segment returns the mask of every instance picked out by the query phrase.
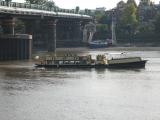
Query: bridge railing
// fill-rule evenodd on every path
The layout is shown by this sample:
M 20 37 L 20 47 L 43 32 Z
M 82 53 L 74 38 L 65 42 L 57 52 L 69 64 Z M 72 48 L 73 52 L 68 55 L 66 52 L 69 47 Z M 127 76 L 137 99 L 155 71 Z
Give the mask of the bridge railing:
M 34 4 L 24 3 L 10 2 L 9 3 L 5 1 L 0 0 L 0 6 L 12 7 L 19 8 L 26 8 L 31 9 L 42 10 L 49 11 L 58 12 L 69 13 L 80 14 L 78 13 L 73 9 L 64 9 L 56 7 L 47 7 L 46 5 L 42 5 Z

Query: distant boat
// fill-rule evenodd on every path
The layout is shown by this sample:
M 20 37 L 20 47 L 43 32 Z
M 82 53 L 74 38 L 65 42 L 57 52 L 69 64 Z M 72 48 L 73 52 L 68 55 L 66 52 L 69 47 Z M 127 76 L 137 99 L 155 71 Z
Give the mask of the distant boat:
M 112 45 L 112 40 L 108 39 L 106 40 L 95 40 L 88 43 L 89 48 L 93 49 L 96 48 L 104 48 L 108 47 Z

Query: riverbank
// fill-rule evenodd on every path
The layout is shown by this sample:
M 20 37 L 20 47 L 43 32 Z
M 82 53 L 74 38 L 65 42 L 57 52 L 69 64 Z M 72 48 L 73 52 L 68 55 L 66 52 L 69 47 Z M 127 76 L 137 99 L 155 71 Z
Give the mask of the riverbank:
M 78 48 L 57 48 L 58 53 L 59 52 L 62 51 L 83 51 L 81 52 L 86 51 L 160 51 L 160 47 L 112 47 L 104 48 L 94 49 L 90 49 L 86 47 L 80 47 Z

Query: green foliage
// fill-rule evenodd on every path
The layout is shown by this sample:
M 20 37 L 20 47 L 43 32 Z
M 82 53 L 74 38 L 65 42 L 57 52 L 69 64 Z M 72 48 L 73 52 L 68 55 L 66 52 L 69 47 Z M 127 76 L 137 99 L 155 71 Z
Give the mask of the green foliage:
M 103 40 L 109 38 L 110 30 L 110 29 L 109 25 L 105 24 L 102 24 L 100 23 L 96 25 L 96 32 L 94 38 L 94 39 L 98 39 Z
M 89 15 L 94 16 L 94 14 L 93 12 L 92 14 L 90 9 L 85 9 L 85 14 Z
M 142 23 L 144 24 L 141 23 L 138 27 L 138 33 L 142 34 L 146 34 L 153 33 L 155 29 L 155 27 L 153 23 L 151 22 L 147 22 L 149 23 Z
M 105 14 L 105 13 L 97 11 L 95 13 L 95 17 L 98 22 L 102 22 L 100 21 L 102 18 L 103 16 L 104 18 Z
M 155 42 L 159 41 L 160 31 L 160 13 L 156 18 L 149 18 L 151 17 L 149 14 L 147 20 L 142 21 L 138 21 L 141 16 L 138 16 L 138 12 L 137 7 L 133 0 L 129 0 L 129 1 L 124 7 L 124 8 L 119 10 L 118 7 L 116 11 L 115 10 L 116 16 L 116 37 L 118 41 L 118 42 L 127 43 L 131 43 L 131 44 L 135 42 L 139 43 L 139 42 L 143 43 L 148 42 Z M 94 36 L 94 39 L 103 39 L 110 38 L 111 36 L 111 26 L 112 12 L 110 11 L 104 12 L 96 11 L 94 14 L 95 17 L 97 22 L 96 28 L 97 30 Z M 147 11 L 143 11 L 142 15 L 147 15 Z M 88 12 L 87 8 L 86 10 L 85 9 L 86 13 Z M 154 14 L 158 15 L 158 11 L 156 11 L 157 13 Z M 155 11 L 151 11 L 154 12 L 156 12 Z M 154 10 L 153 8 L 152 10 Z
M 127 3 L 128 4 L 133 4 L 136 8 L 137 6 L 137 5 L 135 1 L 136 0 L 128 0 Z
M 49 10 L 52 10 L 55 6 L 56 8 L 55 4 L 56 3 L 52 0 L 48 1 L 47 2 L 46 0 L 45 5 Z
M 11 2 L 13 0 L 4 0 L 7 2 Z
M 118 39 L 119 37 L 122 38 L 125 36 L 125 38 L 130 39 L 134 36 L 137 30 L 138 23 L 137 16 L 137 10 L 136 6 L 132 3 L 131 3 L 127 5 L 123 11 L 121 17 L 120 15 L 120 19 L 118 23 L 117 22 L 116 31 L 116 35 Z
M 6 5 L 9 6 L 9 2 L 13 1 L 11 0 L 6 0 L 4 1 L 8 4 Z
M 129 4 L 124 10 L 121 18 L 121 22 L 124 26 L 127 25 L 131 25 L 132 27 L 136 25 L 137 25 L 138 22 L 136 12 L 137 14 L 137 10 L 135 6 L 133 5 L 135 4 Z
M 78 5 L 75 10 L 77 14 L 78 12 L 79 14 L 80 9 Z
M 56 3 L 52 0 L 26 0 L 27 3 L 33 4 L 37 4 L 46 6 L 48 9 L 49 10 L 51 11 L 52 10 L 55 8 L 59 8 L 54 4 Z
M 16 19 L 15 23 L 16 21 L 15 28 L 15 32 L 18 33 L 24 33 L 25 26 L 24 22 L 18 19 Z
M 100 19 L 99 18 L 99 23 L 106 24 L 110 24 L 111 22 L 111 18 L 110 17 L 106 15 L 102 15 Z
M 26 0 L 27 3 L 34 4 L 38 4 L 42 5 L 46 3 L 48 1 L 46 0 Z
M 97 22 L 96 28 L 96 32 L 94 38 L 95 39 L 102 39 L 103 40 L 109 38 L 111 36 L 111 32 L 110 25 L 111 22 L 108 22 L 112 19 L 107 15 L 106 14 L 105 12 L 97 11 L 96 10 L 94 17 L 95 15 L 95 18 Z
M 159 34 L 160 34 L 160 14 L 159 14 L 156 19 L 155 24 L 155 32 Z
M 97 24 L 96 26 L 96 30 L 99 31 L 108 31 L 109 29 L 108 25 L 106 24 Z

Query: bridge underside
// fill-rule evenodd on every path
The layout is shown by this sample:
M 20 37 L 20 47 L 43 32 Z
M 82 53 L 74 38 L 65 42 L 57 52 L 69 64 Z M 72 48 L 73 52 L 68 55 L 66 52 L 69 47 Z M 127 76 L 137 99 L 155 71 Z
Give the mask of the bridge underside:
M 79 19 L 56 19 L 58 18 L 50 19 L 34 19 L 28 18 L 30 19 L 22 18 L 18 18 L 18 19 L 22 21 L 25 27 L 24 28 L 24 33 L 22 34 L 28 34 L 33 36 L 32 43 L 32 48 L 35 50 L 42 50 L 55 51 L 55 48 L 58 47 L 71 47 L 84 46 L 83 39 L 83 29 L 86 23 L 87 25 L 88 21 L 83 21 Z M 3 33 L 1 34 L 16 34 L 15 27 L 17 18 L 12 17 L 0 17 L 0 23 Z
M 28 34 L 32 34 L 33 36 L 33 48 L 36 49 L 46 49 L 50 48 L 51 44 L 52 44 L 54 48 L 54 44 L 56 44 L 56 47 L 72 47 L 81 46 L 83 45 L 82 40 L 83 38 L 81 29 L 81 25 L 80 21 L 68 20 L 64 21 L 60 20 L 56 21 L 56 24 L 54 19 L 54 21 L 47 20 L 43 20 L 41 21 L 37 21 L 29 23 L 27 23 L 32 25 L 26 25 L 26 33 Z M 56 39 L 56 42 L 54 42 L 54 39 Z
M 56 48 L 59 47 L 72 47 L 83 46 L 84 42 L 83 37 L 83 30 L 85 27 L 85 25 L 89 23 L 92 19 L 90 16 L 79 14 L 71 13 L 67 13 L 58 11 L 54 11 L 38 10 L 26 8 L 17 8 L 14 6 L 7 6 L 2 3 L 7 3 L 3 1 L 4 2 L 0 2 L 0 43 L 1 47 L 0 52 L 0 58 L 2 55 L 2 59 L 9 58 L 15 58 L 19 59 L 19 57 L 14 57 L 18 54 L 15 53 L 23 54 L 22 59 L 29 58 L 29 53 L 31 53 L 29 48 L 32 48 L 32 50 L 43 50 L 51 52 L 56 52 Z M 28 35 L 28 36 L 32 35 L 32 39 L 23 39 L 23 34 Z M 18 45 L 18 49 L 14 50 L 13 48 L 16 48 Z M 16 29 L 21 28 L 22 30 L 18 30 Z M 6 49 L 1 49 L 4 47 Z M 13 37 L 8 37 L 8 36 L 12 36 Z M 32 45 L 31 43 L 32 40 Z M 25 48 L 24 50 L 22 49 Z M 28 55 L 27 57 L 25 56 Z
M 0 60 L 14 60 L 29 59 L 31 55 L 31 51 L 43 51 L 56 52 L 56 48 L 59 47 L 71 47 L 84 46 L 83 35 L 83 30 L 85 26 L 85 25 L 89 23 L 90 19 L 72 18 L 67 18 L 47 17 L 43 18 L 28 16 L 19 16 L 8 14 L 0 14 Z M 29 36 L 31 35 L 33 37 L 29 38 L 31 37 L 25 37 L 24 39 L 24 36 Z M 18 28 L 23 29 L 19 31 L 18 32 Z

